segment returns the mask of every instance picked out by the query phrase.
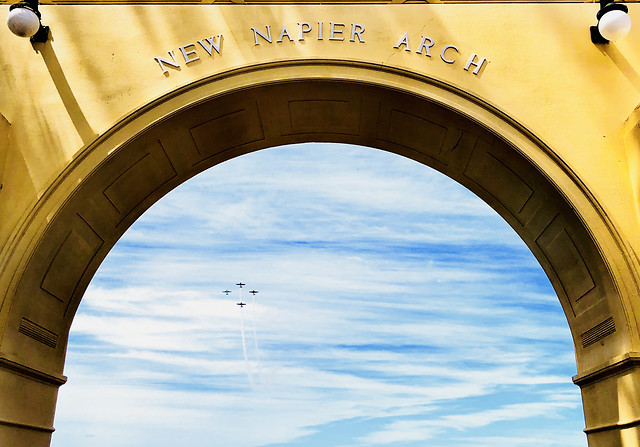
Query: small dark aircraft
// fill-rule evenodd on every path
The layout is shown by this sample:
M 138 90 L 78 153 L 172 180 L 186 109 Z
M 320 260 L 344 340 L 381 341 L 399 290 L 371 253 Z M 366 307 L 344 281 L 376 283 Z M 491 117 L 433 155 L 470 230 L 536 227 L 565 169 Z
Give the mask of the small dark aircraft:
M 252 291 L 248 292 L 254 295 L 258 293 L 258 291 L 254 290 L 250 290 Z
M 245 285 L 247 284 L 245 284 L 240 282 L 240 283 L 235 284 L 241 288 Z
M 236 304 L 242 308 L 247 304 L 245 303 L 241 302 Z
M 222 292 L 225 293 L 226 295 L 230 295 L 228 294 L 232 292 L 228 290 L 226 290 Z

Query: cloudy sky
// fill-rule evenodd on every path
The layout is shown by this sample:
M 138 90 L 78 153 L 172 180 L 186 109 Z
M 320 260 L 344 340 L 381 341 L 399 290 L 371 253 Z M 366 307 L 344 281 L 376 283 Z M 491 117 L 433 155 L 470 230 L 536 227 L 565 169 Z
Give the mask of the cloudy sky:
M 435 171 L 404 158 L 376 150 L 343 145 L 309 144 L 264 150 L 226 162 L 203 173 L 172 192 L 143 215 L 109 254 L 89 287 L 72 328 L 65 372 L 69 379 L 60 391 L 52 447 L 214 447 L 349 447 L 372 446 L 415 447 L 586 447 L 579 389 L 570 382 L 576 366 L 568 326 L 550 283 L 522 241 L 493 210 L 460 186 Z M 247 283 L 241 297 L 237 282 Z

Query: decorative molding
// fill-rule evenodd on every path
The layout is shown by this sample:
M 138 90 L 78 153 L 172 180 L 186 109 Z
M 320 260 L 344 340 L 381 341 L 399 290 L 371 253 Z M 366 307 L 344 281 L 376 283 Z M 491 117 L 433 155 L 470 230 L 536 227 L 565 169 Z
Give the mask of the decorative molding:
M 51 427 L 28 424 L 5 420 L 0 419 L 0 425 L 35 431 L 50 433 L 53 433 L 55 430 L 55 428 Z
M 580 387 L 584 387 L 606 379 L 634 368 L 640 368 L 640 352 L 631 352 L 615 358 L 600 367 L 589 370 L 573 377 L 573 382 Z
M 0 354 L 0 368 L 7 370 L 13 373 L 44 384 L 58 387 L 66 383 L 67 379 L 65 376 L 41 371 L 21 364 L 5 357 L 4 354 Z
M 267 0 L 40 0 L 40 5 L 149 5 L 164 5 L 168 4 L 193 5 L 199 5 L 222 4 L 226 5 L 235 4 L 258 4 L 267 5 L 278 4 L 282 5 L 309 4 L 320 4 L 320 0 L 293 0 L 289 1 Z M 442 3 L 449 4 L 491 4 L 514 3 L 543 3 L 539 0 L 353 0 L 349 1 L 343 0 L 322 0 L 322 5 L 331 4 L 363 5 L 372 4 L 438 4 Z M 596 3 L 600 0 L 545 0 L 544 3 Z M 15 3 L 17 0 L 0 0 L 0 5 L 5 4 Z M 625 3 L 635 3 L 640 2 L 640 0 L 625 0 Z
M 6 161 L 8 156 L 10 145 L 10 130 L 11 124 L 1 112 L 0 114 L 0 148 L 2 148 L 0 151 L 0 191 L 2 188 L 3 182 L 6 165 Z
M 634 420 L 623 422 L 619 422 L 614 424 L 610 424 L 589 428 L 584 429 L 584 432 L 588 435 L 590 434 L 602 432 L 614 430 L 622 430 L 635 427 L 640 425 L 640 418 Z

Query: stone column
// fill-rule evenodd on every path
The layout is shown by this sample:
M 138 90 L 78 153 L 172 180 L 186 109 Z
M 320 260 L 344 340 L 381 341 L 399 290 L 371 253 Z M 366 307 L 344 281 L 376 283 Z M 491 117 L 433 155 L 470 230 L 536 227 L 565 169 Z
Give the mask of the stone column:
M 614 359 L 601 367 L 575 376 L 573 380 L 581 389 L 586 425 L 585 431 L 587 435 L 589 447 L 640 447 L 640 353 L 629 353 Z
M 49 447 L 53 430 L 53 421 L 58 389 L 66 381 L 66 377 L 48 374 L 23 365 L 9 359 L 0 353 L 0 410 L 0 446 L 23 447 Z

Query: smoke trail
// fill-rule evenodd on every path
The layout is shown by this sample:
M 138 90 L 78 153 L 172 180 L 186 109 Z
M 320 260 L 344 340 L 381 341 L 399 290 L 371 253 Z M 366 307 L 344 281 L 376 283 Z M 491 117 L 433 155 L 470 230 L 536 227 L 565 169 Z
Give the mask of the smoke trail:
M 261 383 L 257 386 L 254 376 L 254 369 L 251 364 L 247 350 L 246 335 L 245 330 L 242 287 L 246 284 L 238 283 L 239 289 L 239 301 L 241 316 L 241 332 L 243 352 L 247 374 L 251 387 L 253 391 L 260 391 L 271 385 L 274 381 L 275 377 L 280 368 L 281 367 L 271 368 L 266 375 L 267 376 L 262 377 Z M 261 357 L 257 338 L 255 311 L 255 295 L 257 292 L 251 293 L 252 295 L 251 306 L 253 306 L 252 310 L 252 326 L 256 359 L 255 360 L 255 372 L 262 376 L 261 370 L 260 357 Z
M 244 320 L 243 316 L 244 312 L 242 306 L 240 310 L 241 316 L 241 329 L 242 345 L 247 374 L 251 387 L 255 392 L 256 389 L 250 364 L 248 359 L 245 339 Z
M 258 370 L 260 366 L 260 352 L 258 346 L 256 326 L 255 309 L 255 293 L 252 293 L 252 315 L 253 331 L 254 345 L 256 357 L 257 365 Z

